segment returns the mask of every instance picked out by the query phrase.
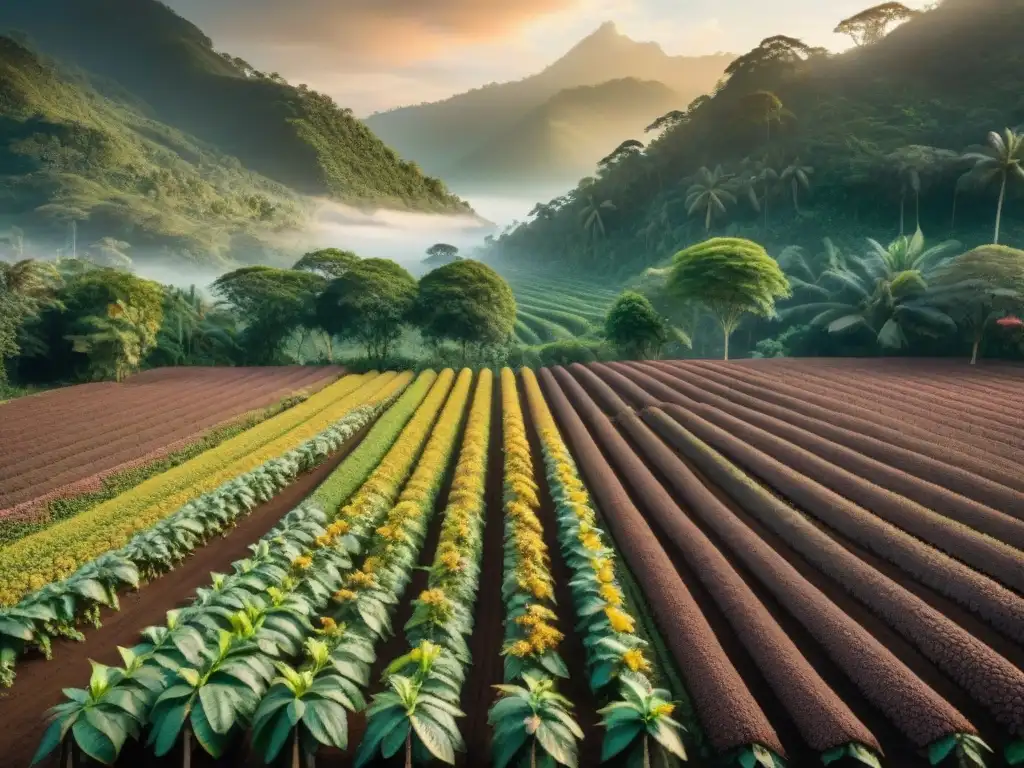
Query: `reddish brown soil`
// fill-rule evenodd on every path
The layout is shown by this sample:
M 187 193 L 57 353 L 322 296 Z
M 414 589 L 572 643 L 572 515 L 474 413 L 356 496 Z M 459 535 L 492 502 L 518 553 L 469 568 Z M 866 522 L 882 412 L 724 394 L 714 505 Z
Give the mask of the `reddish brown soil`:
M 44 711 L 62 700 L 61 689 L 68 687 L 85 687 L 89 681 L 90 659 L 109 665 L 121 664 L 117 646 L 131 647 L 140 641 L 139 632 L 147 626 L 163 624 L 168 610 L 188 604 L 197 587 L 208 585 L 211 571 L 226 571 L 231 563 L 246 556 L 250 545 L 272 528 L 285 514 L 300 503 L 343 459 L 365 434 L 364 430 L 325 463 L 300 478 L 271 501 L 258 507 L 226 536 L 208 544 L 173 571 L 145 585 L 139 591 L 122 595 L 120 612 L 104 611 L 101 629 L 86 631 L 87 639 L 83 644 L 70 641 L 55 642 L 51 662 L 40 658 L 26 658 L 18 664 L 15 685 L 0 700 L 0 764 L 5 768 L 22 768 L 28 766 L 45 730 Z M 138 765 L 127 751 L 120 762 L 125 765 Z M 145 765 L 157 764 L 151 755 L 147 755 Z M 57 758 L 53 756 L 52 765 L 56 766 Z
M 1021 435 L 989 419 L 987 415 L 972 415 L 968 418 L 943 404 L 955 398 L 956 392 L 950 392 L 946 400 L 932 400 L 925 402 L 905 397 L 895 402 L 889 386 L 883 388 L 870 377 L 861 376 L 853 384 L 844 378 L 816 381 L 803 372 L 786 374 L 769 369 L 751 367 L 747 369 L 723 368 L 723 364 L 702 363 L 702 367 L 729 375 L 746 383 L 784 387 L 788 391 L 805 393 L 809 401 L 820 405 L 829 403 L 832 398 L 840 398 L 846 403 L 859 409 L 859 415 L 870 414 L 880 423 L 896 427 L 905 425 L 934 434 L 939 438 L 949 438 L 971 446 L 984 453 L 1012 462 L 1024 444 Z
M 3 417 L 0 421 L 0 511 L 127 465 L 142 457 L 150 456 L 247 411 L 272 404 L 293 391 L 319 388 L 341 372 L 338 368 L 291 367 L 255 368 L 188 369 L 192 376 L 175 375 L 153 376 L 143 380 L 65 388 L 41 397 L 15 401 L 3 407 Z
M 840 529 L 849 528 L 854 517 L 880 532 L 885 529 L 864 517 L 864 510 L 883 516 L 894 514 L 895 507 L 884 513 L 879 504 L 896 504 L 909 515 L 912 509 L 897 494 L 879 494 L 866 483 L 858 493 L 864 508 L 858 512 L 842 497 L 832 497 L 825 506 L 807 494 L 802 498 L 795 485 L 779 475 L 769 478 L 764 471 L 772 457 L 794 470 L 794 457 L 779 445 L 759 444 L 743 419 L 766 426 L 757 409 L 725 408 L 726 398 L 710 396 L 694 380 L 655 374 L 669 366 L 590 366 L 629 403 L 607 398 L 600 399 L 606 412 L 619 414 L 620 429 L 633 436 L 628 405 L 644 409 L 644 421 L 656 427 L 659 402 L 678 403 L 664 409 L 670 416 L 759 478 L 777 497 L 768 505 L 748 493 L 725 493 L 715 480 L 697 470 L 692 474 L 759 538 L 912 670 L 926 685 L 966 715 L 997 750 L 1022 728 L 1020 714 L 999 701 L 1023 690 L 1020 649 L 968 610 L 969 600 L 958 606 L 953 595 L 962 585 L 977 579 L 977 574 L 960 566 L 945 569 L 948 582 L 918 578 L 901 558 L 883 558 L 867 550 L 839 530 L 821 524 L 834 511 L 844 517 Z M 820 655 L 820 643 L 803 635 L 791 619 L 784 623 L 783 612 L 798 614 L 802 604 L 774 601 L 760 590 L 760 598 L 817 670 L 883 742 L 888 758 L 902 765 L 923 765 L 908 740 L 879 717 L 881 713 L 841 679 L 846 675 Z M 664 485 L 679 490 L 683 473 L 664 457 L 658 468 Z M 796 471 L 804 486 L 823 481 L 824 468 L 842 468 L 824 463 Z M 748 546 L 732 543 L 732 562 L 747 560 L 755 550 L 753 538 Z M 694 514 L 704 515 L 704 528 L 722 526 L 723 514 L 704 508 Z M 812 514 L 777 518 L 786 502 Z M 662 438 L 681 450 L 681 434 L 657 428 Z M 938 553 L 920 541 L 913 545 L 930 561 Z M 587 370 L 574 365 L 574 376 L 593 376 Z M 895 522 L 913 527 L 915 520 L 891 518 Z M 874 545 L 881 552 L 895 543 L 892 536 L 884 546 Z M 851 488 L 835 486 L 840 493 L 854 495 Z M 677 394 L 664 385 L 675 381 Z M 983 686 L 978 683 L 986 674 L 992 677 Z M 730 545 L 718 534 L 719 547 Z M 727 438 L 719 427 L 736 434 Z M 964 546 L 972 534 L 964 530 Z M 747 569 L 748 581 L 758 574 Z M 771 518 L 776 531 L 766 527 Z M 750 461 L 759 456 L 756 468 Z

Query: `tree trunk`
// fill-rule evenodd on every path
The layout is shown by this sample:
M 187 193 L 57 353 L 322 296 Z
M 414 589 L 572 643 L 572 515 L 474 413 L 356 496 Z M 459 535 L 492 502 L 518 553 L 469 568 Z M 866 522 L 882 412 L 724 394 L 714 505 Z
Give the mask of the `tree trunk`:
M 951 223 L 950 234 L 952 235 L 955 230 L 955 223 L 956 217 L 959 188 L 957 188 L 954 193 L 953 204 L 952 208 Z
M 900 230 L 899 235 L 903 237 L 905 230 L 905 217 L 904 213 L 905 207 L 905 190 L 901 191 L 900 212 Z
M 979 348 L 980 344 L 980 339 L 976 338 L 973 343 L 972 355 L 970 363 L 971 365 L 975 365 L 978 357 Z
M 916 190 L 915 195 L 915 202 L 916 224 L 916 229 L 920 231 L 920 192 Z
M 997 206 L 997 212 L 993 244 L 998 244 L 1000 231 L 1001 215 L 1005 198 L 1005 194 L 1007 181 L 1007 174 L 1004 170 L 1002 177 L 1002 181 L 999 198 Z
M 329 333 L 325 333 L 326 337 L 327 350 L 328 354 L 328 362 L 333 363 L 334 362 L 333 343 L 333 336 Z
M 712 221 L 712 208 L 710 202 L 709 202 L 706 214 L 705 228 L 708 235 L 710 232 L 710 228 Z
M 798 191 L 799 187 L 797 180 L 794 178 L 792 182 L 791 181 L 794 207 L 795 212 L 799 213 L 798 195 Z
M 723 360 L 729 360 L 729 349 L 730 329 L 724 329 L 724 351 Z

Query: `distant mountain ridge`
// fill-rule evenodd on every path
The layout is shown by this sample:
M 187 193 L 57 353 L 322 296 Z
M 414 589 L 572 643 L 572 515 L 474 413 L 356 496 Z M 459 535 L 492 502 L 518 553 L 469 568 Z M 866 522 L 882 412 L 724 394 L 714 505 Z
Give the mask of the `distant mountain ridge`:
M 678 107 L 681 96 L 660 82 L 623 78 L 596 85 L 580 86 L 560 91 L 494 139 L 468 155 L 453 167 L 450 175 L 468 190 L 492 187 L 497 179 L 504 185 L 540 187 L 557 185 L 567 180 L 574 182 L 591 171 L 597 161 L 613 149 L 613 137 L 641 134 L 652 118 Z
M 615 81 L 655 81 L 676 94 L 676 99 L 668 108 L 682 108 L 695 97 L 710 90 L 735 56 L 729 53 L 695 57 L 667 55 L 658 44 L 637 42 L 620 33 L 614 24 L 608 21 L 573 47 L 565 55 L 535 75 L 516 81 L 490 85 L 432 103 L 403 107 L 372 115 L 364 120 L 376 134 L 405 157 L 410 158 L 431 174 L 443 177 L 449 184 L 481 179 L 492 162 L 479 165 L 472 158 L 483 158 L 496 142 L 563 91 Z M 651 94 L 649 87 L 633 85 L 638 93 L 629 96 L 626 88 L 577 94 L 598 99 L 612 92 L 624 101 L 619 112 L 625 122 L 639 125 L 638 131 L 659 115 L 649 110 L 643 98 Z M 590 125 L 588 142 L 607 147 L 590 160 L 595 161 L 621 140 L 620 124 L 613 131 Z M 576 180 L 581 169 L 575 165 L 565 178 Z M 594 102 L 590 108 L 608 115 L 609 109 Z M 538 160 L 522 170 L 542 169 L 543 163 Z M 503 180 L 495 177 L 493 185 L 500 188 Z
M 415 165 L 401 159 L 348 110 L 339 107 L 327 98 L 257 71 L 239 59 L 220 54 L 199 29 L 156 0 L 3 0 L 0 4 L 0 29 L 27 32 L 31 48 L 118 84 L 150 117 L 195 137 L 240 160 L 244 166 L 304 194 L 328 196 L 344 202 L 447 212 L 469 210 L 467 206 L 449 193 L 438 180 L 425 177 Z

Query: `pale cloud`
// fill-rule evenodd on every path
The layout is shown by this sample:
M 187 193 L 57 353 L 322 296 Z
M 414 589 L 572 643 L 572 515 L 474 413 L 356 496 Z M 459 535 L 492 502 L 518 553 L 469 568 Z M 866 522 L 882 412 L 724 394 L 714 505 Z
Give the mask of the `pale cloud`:
M 847 48 L 849 39 L 831 33 L 839 20 L 864 8 L 865 0 L 560 0 L 165 0 L 170 6 L 195 23 L 214 39 L 216 47 L 247 59 L 260 70 L 273 71 L 327 93 L 359 114 L 396 106 L 440 99 L 491 82 L 519 79 L 542 70 L 606 20 L 614 21 L 622 32 L 636 40 L 657 42 L 670 55 L 701 55 L 725 51 L 742 54 L 770 35 L 786 34 L 835 49 Z M 927 0 L 904 0 L 912 7 L 921 7 Z
M 195 18 L 217 42 L 262 41 L 303 45 L 312 50 L 318 49 L 350 64 L 386 63 L 402 65 L 442 53 L 450 47 L 479 41 L 506 38 L 517 29 L 543 16 L 579 7 L 582 0 L 289 0 L 171 0 L 171 6 L 189 18 Z

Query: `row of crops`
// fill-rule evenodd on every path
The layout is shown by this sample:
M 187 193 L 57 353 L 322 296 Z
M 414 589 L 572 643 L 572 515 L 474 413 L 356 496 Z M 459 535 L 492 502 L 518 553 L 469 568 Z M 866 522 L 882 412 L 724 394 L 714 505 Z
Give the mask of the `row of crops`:
M 509 280 L 515 294 L 517 310 L 514 338 L 517 344 L 531 346 L 583 337 L 603 326 L 606 314 L 616 296 L 614 292 L 598 285 L 564 278 L 542 281 L 523 276 L 510 275 Z
M 343 765 L 637 766 L 708 765 L 779 768 L 784 765 L 963 766 L 1024 765 L 1024 483 L 1008 467 L 1024 436 L 1019 371 L 964 375 L 924 361 L 879 375 L 848 363 L 692 363 L 616 363 L 522 371 L 366 375 L 338 381 L 331 412 L 302 442 L 249 451 L 278 453 L 134 534 L 150 536 L 180 516 L 190 544 L 156 565 L 138 558 L 164 541 L 101 553 L 82 569 L 121 568 L 119 581 L 100 579 L 107 607 L 137 588 L 143 594 L 214 538 L 326 457 L 347 451 L 311 492 L 227 569 L 219 568 L 182 609 L 169 605 L 165 624 L 128 626 L 118 664 L 93 664 L 92 676 L 59 681 L 63 699 L 40 734 L 37 760 L 189 765 L 192 759 L 310 766 L 316 758 Z M 0 633 L 21 621 L 19 654 L 31 666 L 52 621 L 30 615 L 34 593 L 0 615 Z M 63 622 L 91 650 L 93 614 L 71 612 Z M 8 701 L 30 695 L 15 684 Z

